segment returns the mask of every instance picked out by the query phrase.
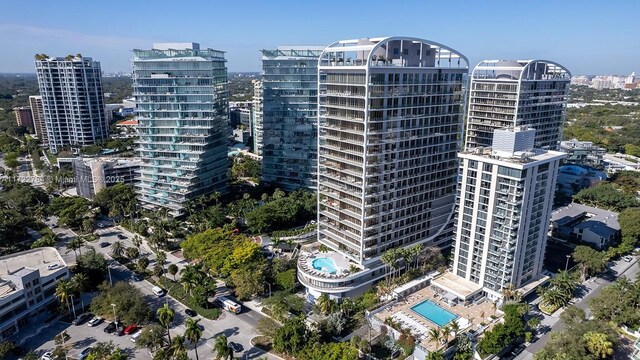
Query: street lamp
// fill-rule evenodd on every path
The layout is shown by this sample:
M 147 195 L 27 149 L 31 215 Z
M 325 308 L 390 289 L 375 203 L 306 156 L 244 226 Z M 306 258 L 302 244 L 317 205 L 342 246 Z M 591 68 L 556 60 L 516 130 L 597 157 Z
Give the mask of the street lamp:
M 111 272 L 111 266 L 109 263 L 108 267 L 108 271 L 110 283 L 110 284 L 113 288 L 113 284 Z
M 566 255 L 566 260 L 565 271 L 569 270 L 568 269 L 568 267 L 570 256 L 571 255 Z
M 271 284 L 267 282 L 266 284 L 268 285 L 269 289 L 269 297 L 271 297 L 272 293 L 271 288 Z
M 116 304 L 112 303 L 111 305 L 113 309 L 114 317 L 114 322 L 117 323 L 116 307 Z

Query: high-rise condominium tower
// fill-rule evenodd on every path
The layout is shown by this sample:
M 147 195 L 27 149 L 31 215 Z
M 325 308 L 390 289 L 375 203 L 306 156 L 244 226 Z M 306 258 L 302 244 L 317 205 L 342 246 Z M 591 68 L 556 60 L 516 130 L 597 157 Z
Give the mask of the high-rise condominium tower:
M 562 138 L 562 131 L 566 113 L 566 105 L 569 92 L 571 74 L 567 69 L 556 63 L 544 60 L 485 60 L 474 68 L 471 77 L 465 149 L 491 146 L 493 130 L 518 126 L 530 126 L 536 129 L 535 148 L 556 150 Z
M 326 254 L 341 269 L 333 270 L 303 256 L 299 260 L 299 278 L 314 298 L 325 292 L 334 297 L 350 296 L 359 293 L 384 276 L 384 266 L 379 257 L 389 249 L 410 247 L 419 244 L 437 244 L 447 240 L 452 231 L 450 225 L 456 194 L 458 161 L 456 155 L 460 148 L 464 99 L 463 78 L 468 71 L 468 60 L 455 50 L 431 41 L 405 37 L 390 37 L 339 41 L 329 46 L 322 52 L 319 62 L 319 136 L 318 201 L 319 241 L 333 251 Z M 352 265 L 362 271 L 349 272 Z
M 285 46 L 272 50 L 262 50 L 262 89 L 263 93 L 262 126 L 262 147 L 263 165 L 262 176 L 264 181 L 275 184 L 284 189 L 291 190 L 298 188 L 316 188 L 317 150 L 317 70 L 318 58 L 324 47 L 302 46 Z
M 502 298 L 501 290 L 510 284 L 517 289 L 536 281 L 541 277 L 551 210 L 560 161 L 566 154 L 554 151 L 534 149 L 536 130 L 523 128 L 499 129 L 494 132 L 493 147 L 477 148 L 458 154 L 461 160 L 457 226 L 454 255 L 453 274 L 462 280 L 457 281 L 452 292 L 463 300 L 484 295 L 491 299 Z M 470 285 L 465 293 L 459 294 L 466 284 Z M 436 278 L 433 285 L 438 286 L 440 281 Z
M 29 129 L 27 131 L 33 131 L 33 121 L 31 109 L 28 107 L 15 107 L 14 110 L 16 121 L 18 126 L 23 126 Z
M 253 153 L 257 155 L 261 156 L 264 143 L 263 142 L 263 126 L 262 128 L 263 120 L 262 122 L 263 114 L 263 94 L 262 81 L 258 80 L 253 82 L 254 88 L 252 115 L 251 121 L 251 125 L 253 141 Z
M 93 144 L 99 140 L 108 139 L 108 125 L 105 114 L 100 63 L 89 57 L 84 57 L 80 55 L 54 58 L 43 54 L 38 54 L 35 62 L 40 94 L 42 100 L 48 145 L 51 151 L 56 153 L 64 147 L 77 148 Z
M 42 144 L 48 144 L 47 135 L 42 100 L 42 96 L 29 96 L 29 102 L 31 110 L 33 123 L 35 132 Z
M 161 43 L 148 50 L 134 49 L 133 72 L 133 84 L 137 105 L 140 156 L 143 163 L 139 171 L 141 181 L 137 184 L 139 197 L 144 207 L 151 209 L 161 207 L 168 209 L 172 215 L 177 216 L 183 213 L 184 202 L 197 196 L 210 194 L 215 191 L 226 192 L 228 163 L 226 145 L 228 121 L 228 83 L 224 52 L 211 49 L 201 49 L 198 43 Z

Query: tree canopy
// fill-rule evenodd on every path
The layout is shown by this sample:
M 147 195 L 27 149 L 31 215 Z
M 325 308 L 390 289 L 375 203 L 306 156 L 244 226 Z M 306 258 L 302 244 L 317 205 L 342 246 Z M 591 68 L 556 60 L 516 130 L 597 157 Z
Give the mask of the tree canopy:
M 152 314 L 146 301 L 142 293 L 134 286 L 126 282 L 116 282 L 112 288 L 106 283 L 100 286 L 100 291 L 99 295 L 95 297 L 91 304 L 91 312 L 104 318 L 113 319 L 114 314 L 112 304 L 116 304 L 115 308 L 117 319 L 128 324 L 143 324 L 152 318 Z

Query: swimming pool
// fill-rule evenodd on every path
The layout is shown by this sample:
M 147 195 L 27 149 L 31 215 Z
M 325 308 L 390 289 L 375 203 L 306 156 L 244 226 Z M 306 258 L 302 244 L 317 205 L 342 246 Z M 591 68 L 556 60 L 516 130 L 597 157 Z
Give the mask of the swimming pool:
M 433 302 L 429 300 L 426 300 L 410 308 L 412 310 L 433 323 L 440 327 L 444 326 L 450 322 L 458 317 L 458 316 L 444 309 Z
M 317 258 L 312 261 L 312 265 L 314 269 L 328 273 L 333 274 L 337 273 L 336 272 L 336 265 L 334 260 L 330 258 L 322 257 L 324 258 Z

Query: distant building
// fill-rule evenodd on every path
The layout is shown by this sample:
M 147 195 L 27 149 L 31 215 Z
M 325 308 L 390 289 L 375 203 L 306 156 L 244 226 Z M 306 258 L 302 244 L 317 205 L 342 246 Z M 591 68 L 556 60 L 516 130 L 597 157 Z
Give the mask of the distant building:
M 75 56 L 59 57 L 55 58 L 44 55 L 36 55 L 36 69 L 40 93 L 42 100 L 49 148 L 51 152 L 56 153 L 66 147 L 70 147 L 74 150 L 108 138 L 108 125 L 105 112 L 100 63 L 89 57 L 83 57 L 79 54 Z
M 486 60 L 479 63 L 473 70 L 469 87 L 469 103 L 467 111 L 465 149 L 492 146 L 493 130 L 521 126 L 529 126 L 536 129 L 535 148 L 556 150 L 560 144 L 566 113 L 566 108 L 570 85 L 570 72 L 564 67 L 554 62 L 543 60 Z
M 517 128 L 513 129 L 498 129 L 494 131 L 493 147 L 472 149 L 458 154 L 461 160 L 459 176 L 456 239 L 454 251 L 453 273 L 443 277 L 444 281 L 434 280 L 433 285 L 465 302 L 481 296 L 494 300 L 502 299 L 502 289 L 511 284 L 516 288 L 522 288 L 541 279 L 546 246 L 549 217 L 552 210 L 554 190 L 560 161 L 565 157 L 564 153 L 533 148 L 536 137 L 534 129 Z
M 17 123 L 18 126 L 22 126 L 28 129 L 29 132 L 33 132 L 34 128 L 31 109 L 30 107 L 17 107 L 13 109 L 14 111 Z
M 599 249 L 603 249 L 618 241 L 620 237 L 620 226 L 618 220 L 618 213 L 576 203 L 573 203 L 569 205 L 555 210 L 551 215 L 550 235 L 560 239 L 589 243 Z
M 57 283 L 62 280 L 71 277 L 65 262 L 56 249 L 49 247 L 44 247 L 11 254 L 0 258 L 0 341 L 7 340 L 23 328 L 28 326 L 41 327 L 46 318 L 50 317 L 49 308 L 56 300 L 54 295 Z
M 234 129 L 232 135 L 234 143 L 235 142 L 241 143 L 246 145 L 250 138 L 250 133 L 248 129 L 247 130 L 239 129 Z
M 576 164 L 567 164 L 560 167 L 558 173 L 557 187 L 559 191 L 563 193 L 565 197 L 570 199 L 573 195 L 577 194 L 580 190 L 594 186 L 599 182 L 607 180 L 607 174 L 603 171 L 598 170 L 589 167 Z
M 604 166 L 608 173 L 614 173 L 621 170 L 640 171 L 640 158 L 638 157 L 626 154 L 617 153 L 615 154 L 605 154 L 603 157 L 603 162 Z
M 253 81 L 254 88 L 253 105 L 253 110 L 251 122 L 251 126 L 253 137 L 253 151 L 257 156 L 262 156 L 263 149 L 264 145 L 263 130 L 263 94 L 262 81 Z
M 80 196 L 91 199 L 99 192 L 105 188 L 119 183 L 132 184 L 136 183 L 137 172 L 142 164 L 140 159 L 95 158 L 75 158 L 72 163 L 72 167 L 76 183 L 77 193 Z
M 600 166 L 603 158 L 606 153 L 606 149 L 594 145 L 593 142 L 584 141 L 580 141 L 576 139 L 572 139 L 570 140 L 562 141 L 560 144 L 560 151 L 567 153 L 567 157 L 564 162 L 581 165 L 594 166 Z
M 318 117 L 318 58 L 324 47 L 310 46 L 281 46 L 276 49 L 262 50 L 262 91 L 263 101 L 262 124 L 262 157 L 262 177 L 265 182 L 274 184 L 283 189 L 292 190 L 299 188 L 317 189 Z
M 44 112 L 42 100 L 42 96 L 29 96 L 29 100 L 32 116 L 33 123 L 36 136 L 40 139 L 42 145 L 46 145 L 48 141 L 44 116 Z

